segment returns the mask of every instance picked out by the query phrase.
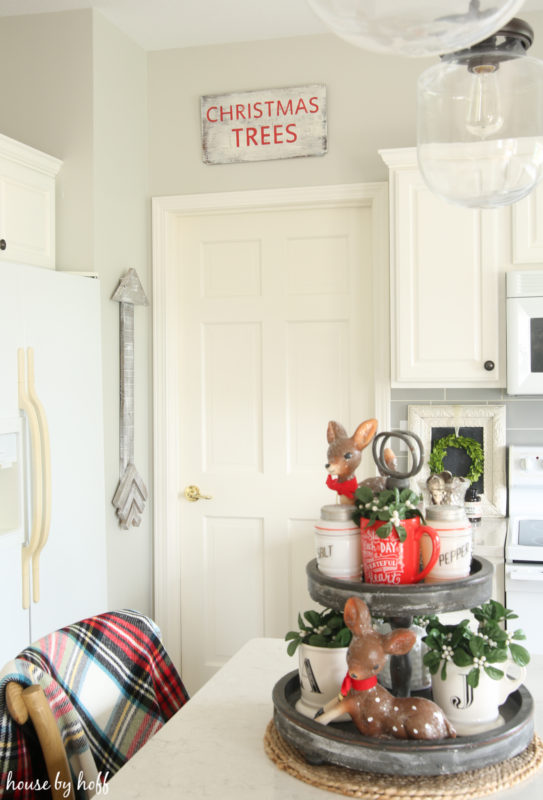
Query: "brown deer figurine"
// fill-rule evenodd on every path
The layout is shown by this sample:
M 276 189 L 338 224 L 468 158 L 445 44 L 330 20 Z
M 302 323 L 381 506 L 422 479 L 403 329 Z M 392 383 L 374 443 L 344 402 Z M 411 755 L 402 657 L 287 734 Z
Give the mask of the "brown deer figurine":
M 361 462 L 362 452 L 371 442 L 377 429 L 377 420 L 372 418 L 360 424 L 355 431 L 352 437 L 349 437 L 344 427 L 336 421 L 328 422 L 327 435 L 328 447 L 326 468 L 329 474 L 326 482 L 328 487 L 337 491 L 341 503 L 352 503 L 354 495 L 358 485 L 355 476 L 355 472 Z
M 367 486 L 375 493 L 379 493 L 387 488 L 387 477 L 379 468 L 380 475 L 362 480 L 359 486 Z M 389 448 L 385 448 L 383 454 L 384 461 L 389 470 L 397 471 L 397 458 L 394 452 Z
M 415 633 L 408 629 L 397 629 L 387 634 L 380 634 L 373 630 L 369 609 L 363 601 L 356 597 L 349 597 L 344 608 L 345 623 L 354 634 L 347 652 L 347 675 L 342 690 L 343 699 L 334 699 L 316 714 L 315 719 L 323 724 L 327 724 L 345 713 L 349 714 L 362 735 L 377 737 L 394 737 L 404 739 L 432 739 L 455 738 L 456 734 L 440 707 L 428 699 L 418 697 L 396 698 L 377 682 L 377 675 L 385 665 L 387 655 L 403 655 L 410 651 L 416 639 Z

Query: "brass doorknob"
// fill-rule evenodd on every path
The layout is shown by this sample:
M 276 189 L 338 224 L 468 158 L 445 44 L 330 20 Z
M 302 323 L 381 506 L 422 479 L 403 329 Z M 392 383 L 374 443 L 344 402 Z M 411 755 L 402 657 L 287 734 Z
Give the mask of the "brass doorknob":
M 212 499 L 212 496 L 210 495 L 201 494 L 199 487 L 195 485 L 188 485 L 185 489 L 184 493 L 187 500 L 194 502 L 201 499 Z

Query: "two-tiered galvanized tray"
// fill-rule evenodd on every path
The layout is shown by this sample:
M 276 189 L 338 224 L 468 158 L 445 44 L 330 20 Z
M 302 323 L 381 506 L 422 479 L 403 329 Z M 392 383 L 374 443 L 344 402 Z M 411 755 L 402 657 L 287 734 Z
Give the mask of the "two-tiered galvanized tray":
M 388 774 L 436 775 L 458 773 L 503 761 L 523 751 L 532 741 L 534 730 L 532 697 L 524 686 L 512 693 L 500 708 L 501 722 L 491 729 L 471 736 L 459 736 L 455 739 L 421 741 L 363 737 L 351 722 L 335 723 L 325 726 L 298 713 L 294 707 L 300 696 L 298 672 L 293 671 L 278 681 L 273 690 L 274 716 L 275 725 L 282 737 L 299 750 L 310 763 L 329 763 L 364 771 Z M 471 572 L 467 578 L 440 584 L 415 584 L 391 586 L 333 579 L 320 574 L 315 559 L 307 564 L 308 588 L 313 599 L 325 606 L 342 611 L 348 596 L 358 596 L 367 603 L 373 615 L 387 618 L 393 627 L 409 627 L 414 615 L 435 614 L 466 609 L 487 601 L 492 594 L 492 565 L 483 558 L 473 558 Z M 409 656 L 398 656 L 399 661 L 391 671 L 394 694 L 409 695 Z

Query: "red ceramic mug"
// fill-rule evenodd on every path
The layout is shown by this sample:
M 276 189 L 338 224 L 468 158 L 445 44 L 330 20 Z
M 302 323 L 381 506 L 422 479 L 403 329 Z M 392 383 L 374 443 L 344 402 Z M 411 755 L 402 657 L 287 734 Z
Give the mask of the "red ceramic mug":
M 419 516 L 401 521 L 407 533 L 405 541 L 401 542 L 395 529 L 384 539 L 380 538 L 375 531 L 386 522 L 376 522 L 370 526 L 366 527 L 368 520 L 362 519 L 360 523 L 363 572 L 363 579 L 365 583 L 394 585 L 416 583 L 424 579 L 436 563 L 440 553 L 440 542 L 438 533 L 432 528 L 421 524 Z M 426 534 L 432 541 L 432 554 L 424 569 L 420 570 L 420 561 L 421 557 L 420 540 Z

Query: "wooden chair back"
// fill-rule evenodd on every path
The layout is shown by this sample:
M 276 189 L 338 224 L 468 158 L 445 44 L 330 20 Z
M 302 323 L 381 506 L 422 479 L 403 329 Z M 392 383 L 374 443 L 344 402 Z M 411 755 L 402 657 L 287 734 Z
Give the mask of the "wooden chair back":
M 9 681 L 6 687 L 6 701 L 9 712 L 14 721 L 21 726 L 25 725 L 30 717 L 41 747 L 50 785 L 53 800 L 75 800 L 75 794 L 70 770 L 66 753 L 57 724 L 42 687 L 38 685 L 30 685 L 25 688 L 15 681 Z M 70 792 L 66 794 L 69 786 Z

